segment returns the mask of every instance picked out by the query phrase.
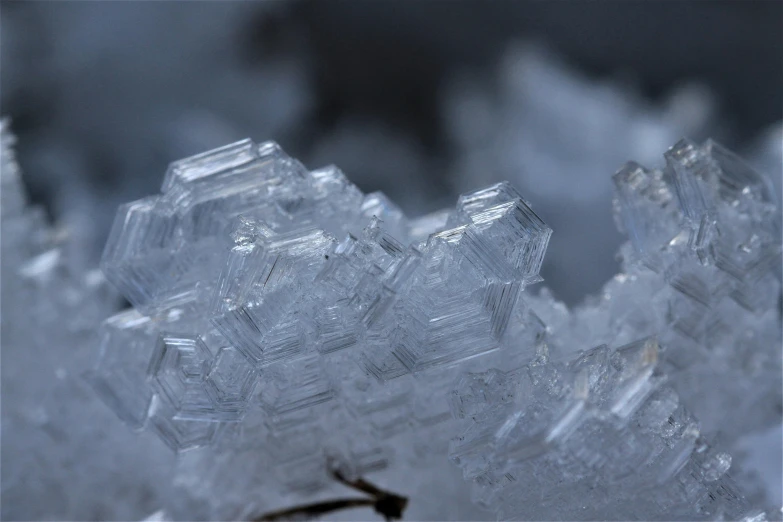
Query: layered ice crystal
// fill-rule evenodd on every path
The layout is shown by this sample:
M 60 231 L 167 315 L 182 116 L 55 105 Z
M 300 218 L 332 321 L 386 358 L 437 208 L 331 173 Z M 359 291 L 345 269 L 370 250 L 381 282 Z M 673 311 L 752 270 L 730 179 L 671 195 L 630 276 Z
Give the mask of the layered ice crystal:
M 656 286 L 665 285 L 648 313 L 663 321 L 667 328 L 662 332 L 671 348 L 666 355 L 666 361 L 674 367 L 675 386 L 709 431 L 720 430 L 732 438 L 743 432 L 779 421 L 783 404 L 780 394 L 781 364 L 781 216 L 776 195 L 768 179 L 755 172 L 737 156 L 710 140 L 701 146 L 683 139 L 666 153 L 666 169 L 661 173 L 634 166 L 632 175 L 627 168 L 616 175 L 618 222 L 629 233 L 632 248 L 624 248 L 624 267 L 628 273 L 651 279 Z M 645 206 L 653 213 L 645 221 L 631 216 Z M 658 197 L 672 201 L 650 200 L 650 187 L 657 184 Z M 730 427 L 725 422 L 726 407 L 736 412 Z M 656 237 L 646 235 L 651 226 L 660 227 Z M 702 383 L 717 383 L 706 392 Z
M 667 153 L 668 168 L 661 173 L 630 164 L 615 175 L 617 219 L 632 241 L 624 250 L 626 272 L 609 283 L 604 294 L 572 312 L 547 295 L 525 296 L 524 287 L 540 281 L 539 272 L 551 231 L 510 184 L 502 183 L 461 196 L 455 207 L 411 221 L 381 193 L 362 194 L 335 166 L 309 171 L 271 142 L 257 145 L 247 140 L 171 164 L 161 194 L 122 206 L 101 262 L 106 274 L 136 308 L 110 318 L 103 326 L 100 358 L 88 376 L 98 394 L 130 426 L 151 430 L 175 451 L 207 448 L 182 454 L 177 482 L 191 500 L 172 503 L 171 513 L 192 517 L 196 497 L 209 505 L 208 517 L 226 517 L 255 494 L 260 507 L 274 504 L 274 495 L 311 495 L 329 486 L 329 465 L 336 460 L 352 474 L 398 469 L 412 485 L 431 472 L 448 484 L 447 452 L 474 486 L 476 503 L 504 518 L 732 518 L 758 515 L 728 475 L 731 457 L 708 442 L 718 421 L 709 406 L 753 390 L 753 399 L 774 405 L 775 357 L 768 343 L 779 338 L 779 281 L 773 272 L 780 258 L 779 211 L 763 179 L 718 145 L 681 142 Z M 719 391 L 710 378 L 722 373 L 736 380 Z M 755 416 L 761 425 L 775 419 L 775 411 Z M 730 318 L 740 317 L 744 328 L 733 332 Z M 705 431 L 696 418 L 707 418 Z
M 496 513 L 499 519 L 529 520 L 547 517 L 566 520 L 736 519 L 763 515 L 752 509 L 727 473 L 732 457 L 711 447 L 700 431 L 698 422 L 685 408 L 658 365 L 658 341 L 649 337 L 613 350 L 604 345 L 558 360 L 550 359 L 545 343 L 539 346 L 537 359 L 521 367 L 506 371 L 492 370 L 464 375 L 452 394 L 453 416 L 464 420 L 463 432 L 451 442 L 450 457 L 475 484 L 474 501 Z
M 614 174 L 615 195 L 614 206 L 618 226 L 630 239 L 621 249 L 623 271 L 607 283 L 601 293 L 570 312 L 554 313 L 565 309 L 544 294 L 530 303 L 558 331 L 553 342 L 568 346 L 587 341 L 592 345 L 626 343 L 647 335 L 657 335 L 663 348 L 662 361 L 673 385 L 709 433 L 720 431 L 729 441 L 748 431 L 779 423 L 783 406 L 781 395 L 781 247 L 780 208 L 769 180 L 752 170 L 740 158 L 710 140 L 701 145 L 682 139 L 665 154 L 666 166 L 663 170 L 648 169 L 631 162 Z M 731 410 L 733 422 L 726 423 L 726 412 Z
M 450 456 L 475 483 L 475 499 L 503 519 L 554 517 L 565 519 L 735 519 L 765 515 L 751 509 L 727 472 L 733 463 L 730 455 L 711 446 L 708 440 L 719 432 L 728 447 L 739 435 L 781 422 L 780 210 L 768 181 L 727 150 L 710 141 L 700 145 L 682 139 L 665 154 L 667 168 L 658 172 L 630 162 L 614 176 L 617 224 L 631 239 L 622 249 L 624 271 L 608 283 L 601 294 L 571 311 L 544 292 L 529 300 L 531 308 L 548 324 L 548 333 L 538 346 L 538 359 L 516 369 L 466 374 L 452 394 L 452 414 L 464 423 L 463 433 L 452 442 Z
M 365 372 L 381 382 L 450 365 L 498 349 L 523 286 L 540 280 L 538 273 L 551 231 L 507 183 L 465 195 L 444 220 L 438 216 L 410 222 L 382 193 L 364 195 L 333 166 L 310 172 L 272 143 L 255 144 L 247 140 L 172 164 L 165 177 L 162 194 L 125 205 L 119 211 L 101 263 L 106 275 L 137 308 L 110 319 L 104 326 L 101 358 L 91 376 L 97 390 L 121 417 L 135 427 L 147 424 L 176 450 L 209 444 L 225 423 L 240 422 L 249 407 L 261 407 L 272 418 L 285 418 L 344 396 L 350 404 L 346 384 Z M 211 429 L 192 435 L 199 421 Z

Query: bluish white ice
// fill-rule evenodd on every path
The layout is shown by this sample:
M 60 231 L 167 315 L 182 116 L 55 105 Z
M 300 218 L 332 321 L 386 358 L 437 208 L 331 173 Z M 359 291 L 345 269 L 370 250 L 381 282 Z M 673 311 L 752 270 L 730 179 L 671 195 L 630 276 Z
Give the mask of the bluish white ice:
M 462 90 L 450 110 L 471 109 L 452 125 L 463 157 L 456 158 L 459 190 L 509 177 L 528 200 L 507 183 L 464 194 L 454 208 L 410 220 L 382 193 L 362 194 L 336 167 L 308 170 L 272 143 L 241 142 L 171 164 L 160 194 L 122 206 L 104 256 L 104 273 L 134 306 L 99 324 L 118 301 L 98 271 L 84 271 L 72 238 L 48 226 L 41 212 L 26 206 L 7 128 L 2 130 L 3 352 L 3 396 L 3 518 L 131 519 L 151 515 L 168 519 L 235 518 L 347 493 L 327 473 L 326 462 L 338 461 L 350 474 L 363 475 L 411 498 L 407 519 L 675 519 L 731 519 L 758 515 L 780 518 L 779 499 L 766 498 L 749 450 L 781 424 L 780 206 L 770 183 L 716 143 L 677 142 L 658 169 L 629 164 L 610 176 L 627 156 L 651 164 L 683 128 L 699 135 L 711 111 L 686 89 L 670 99 L 671 111 L 645 108 L 632 98 L 617 108 L 615 88 L 583 86 L 561 94 L 583 110 L 564 115 L 541 102 L 552 94 L 536 90 L 540 80 L 564 90 L 571 80 L 536 54 L 522 49 L 501 65 L 504 90 L 496 101 Z M 566 220 L 595 205 L 612 206 L 601 186 L 614 186 L 614 213 L 619 230 L 629 238 L 620 250 L 621 270 L 596 296 L 571 309 L 536 284 L 551 231 L 530 207 L 551 207 L 565 188 L 553 176 L 540 186 L 523 174 L 544 166 L 556 173 L 584 166 L 587 179 Z M 625 145 L 590 142 L 574 148 L 585 130 L 578 125 L 560 147 L 545 146 L 536 135 L 516 132 L 528 121 L 590 123 L 600 114 L 608 136 L 628 137 Z M 615 247 L 593 246 L 587 219 L 586 232 L 555 253 L 555 263 L 579 280 L 589 248 L 613 256 Z M 780 168 L 779 129 L 753 158 L 771 172 Z M 482 98 L 489 106 L 489 134 L 481 135 Z M 535 81 L 513 74 L 521 62 Z M 328 158 L 335 145 L 326 141 L 319 156 Z M 140 434 L 112 418 L 109 408 Z M 399 179 L 416 183 L 406 168 Z
M 154 432 L 175 451 L 209 448 L 183 455 L 178 483 L 190 500 L 169 505 L 171 516 L 193 516 L 193 506 L 208 506 L 209 517 L 243 516 L 281 500 L 310 495 L 330 487 L 328 462 L 336 460 L 356 475 L 382 470 L 405 474 L 416 484 L 426 472 L 449 477 L 446 455 L 473 484 L 473 502 L 503 518 L 729 519 L 764 516 L 729 475 L 731 455 L 710 442 L 720 429 L 728 446 L 739 435 L 780 421 L 780 212 L 769 182 L 716 143 L 677 142 L 666 154 L 666 169 L 657 172 L 631 162 L 615 174 L 615 217 L 631 241 L 621 249 L 623 269 L 597 297 L 571 312 L 544 292 L 532 298 L 523 290 L 536 282 L 551 231 L 510 184 L 501 183 L 461 196 L 455 207 L 410 221 L 382 193 L 362 194 L 335 166 L 309 171 L 274 144 L 247 140 L 173 163 L 166 174 L 161 194 L 121 206 L 101 264 L 108 278 L 135 307 L 104 323 L 100 357 L 88 377 L 100 395 L 129 425 Z M 736 416 L 726 423 L 725 404 Z

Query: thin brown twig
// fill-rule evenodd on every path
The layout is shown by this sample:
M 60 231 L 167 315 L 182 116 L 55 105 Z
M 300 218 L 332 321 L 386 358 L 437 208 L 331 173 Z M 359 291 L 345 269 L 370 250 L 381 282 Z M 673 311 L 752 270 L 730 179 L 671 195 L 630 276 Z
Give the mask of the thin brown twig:
M 362 499 L 340 499 L 303 505 L 268 513 L 255 518 L 250 522 L 263 522 L 287 519 L 298 515 L 304 517 L 313 517 L 334 511 L 362 507 L 371 507 L 387 521 L 401 519 L 408 502 L 407 498 L 381 489 L 360 477 L 354 480 L 348 480 L 339 470 L 335 469 L 331 472 L 335 479 L 348 487 L 370 495 L 370 498 Z
M 366 481 L 360 477 L 350 482 L 338 469 L 335 469 L 332 474 L 334 478 L 346 486 L 363 492 L 376 497 L 381 496 L 388 493 Z

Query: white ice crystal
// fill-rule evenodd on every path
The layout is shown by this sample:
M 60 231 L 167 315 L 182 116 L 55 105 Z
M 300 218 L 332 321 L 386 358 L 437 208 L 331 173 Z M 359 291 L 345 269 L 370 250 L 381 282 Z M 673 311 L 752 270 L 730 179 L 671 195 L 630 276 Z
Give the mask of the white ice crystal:
M 593 79 L 567 64 L 561 57 L 535 43 L 518 42 L 506 48 L 496 69 L 489 76 L 473 75 L 450 82 L 443 100 L 444 126 L 454 150 L 449 179 L 455 191 L 460 192 L 506 179 L 535 204 L 537 211 L 557 233 L 553 238 L 543 272 L 557 296 L 569 303 L 576 303 L 587 294 L 594 292 L 618 270 L 613 256 L 622 239 L 612 226 L 610 173 L 630 159 L 656 166 L 662 151 L 683 136 L 706 136 L 705 131 L 715 132 L 713 96 L 706 87 L 695 84 L 683 85 L 667 93 L 664 99 L 653 104 L 630 86 L 611 78 Z
M 544 294 L 525 303 L 523 288 L 541 280 L 538 274 L 551 232 L 513 188 L 505 182 L 461 196 L 455 209 L 409 221 L 382 193 L 363 194 L 334 167 L 309 171 L 274 144 L 246 140 L 171 164 L 160 194 L 120 208 L 103 259 L 103 271 L 136 308 L 109 319 L 103 328 L 100 358 L 89 376 L 97 392 L 129 425 L 154 431 L 172 450 L 204 449 L 181 456 L 177 482 L 183 493 L 168 508 L 174 516 L 191 516 L 200 504 L 211 517 L 232 516 L 330 488 L 329 463 L 335 459 L 356 475 L 382 470 L 390 477 L 415 476 L 406 486 L 421 482 L 424 461 L 440 482 L 448 483 L 444 444 L 452 437 L 449 455 L 475 485 L 474 501 L 503 518 L 732 518 L 757 515 L 727 474 L 732 457 L 711 447 L 691 409 L 704 410 L 710 435 L 717 421 L 712 404 L 754 390 L 753 401 L 772 404 L 769 412 L 753 416 L 760 426 L 776 420 L 775 355 L 757 348 L 775 341 L 779 284 L 773 272 L 780 258 L 778 210 L 763 179 L 718 145 L 681 142 L 667 152 L 668 167 L 661 173 L 630 164 L 616 175 L 618 220 L 633 238 L 626 252 L 627 272 L 608 284 L 630 287 L 571 312 Z M 733 373 L 733 385 L 716 392 L 709 378 L 760 357 Z M 737 333 L 715 324 L 739 317 L 746 328 Z M 713 352 L 699 359 L 698 345 L 709 342 Z
M 697 421 L 685 410 L 657 367 L 658 343 L 650 337 L 614 350 L 602 345 L 557 362 L 549 358 L 545 348 L 536 360 L 518 369 L 465 375 L 454 392 L 456 416 L 470 418 L 464 432 L 453 442 L 450 455 L 476 484 L 476 500 L 497 513 L 500 519 L 538 519 L 545 515 L 557 519 L 690 519 L 738 518 L 749 509 L 726 473 L 732 460 L 727 454 L 713 450 L 700 435 Z M 467 401 L 474 402 L 469 416 L 460 406 Z
M 136 307 L 104 323 L 100 357 L 89 377 L 97 392 L 129 425 L 151 429 L 176 451 L 216 445 L 227 448 L 263 446 L 270 454 L 257 460 L 276 472 L 265 479 L 283 474 L 288 491 L 311 492 L 329 483 L 325 455 L 338 455 L 359 473 L 386 466 L 391 454 L 429 451 L 421 441 L 450 421 L 446 399 L 448 385 L 459 372 L 458 363 L 498 351 L 508 336 L 520 292 L 526 285 L 540 280 L 538 273 L 551 231 L 509 185 L 499 184 L 461 197 L 455 210 L 410 221 L 382 193 L 363 194 L 333 166 L 310 172 L 271 142 L 257 145 L 247 140 L 174 163 L 166 174 L 162 193 L 121 207 L 103 257 L 104 273 Z M 443 447 L 449 437 L 443 434 L 431 443 Z M 436 389 L 441 399 L 421 400 Z
M 630 240 L 622 249 L 623 269 L 598 295 L 571 311 L 544 291 L 530 296 L 525 288 L 541 281 L 539 272 L 552 231 L 509 184 L 501 183 L 460 196 L 456 207 L 410 220 L 381 193 L 362 194 L 335 166 L 310 171 L 273 144 L 245 140 L 171 164 L 160 194 L 121 206 L 101 263 L 106 276 L 134 306 L 98 324 L 114 303 L 98 272 L 78 273 L 39 214 L 26 207 L 6 127 L 2 128 L 3 339 L 3 379 L 3 517 L 209 519 L 249 518 L 270 510 L 338 495 L 332 465 L 351 477 L 365 476 L 411 499 L 406 519 L 764 519 L 766 504 L 746 483 L 735 481 L 734 441 L 742 434 L 780 423 L 780 209 L 767 181 L 718 144 L 680 141 L 666 153 L 667 168 L 657 171 L 629 163 L 614 176 L 617 222 Z M 140 436 L 110 418 L 96 395 Z M 110 480 L 95 471 L 109 469 L 117 475 Z
M 504 518 L 540 518 L 545 512 L 564 519 L 618 518 L 623 519 L 732 519 L 754 515 L 726 473 L 732 464 L 730 455 L 710 448 L 707 440 L 721 431 L 724 442 L 732 443 L 738 436 L 781 422 L 780 212 L 770 183 L 727 150 L 710 141 L 701 146 L 683 139 L 666 152 L 666 170 L 656 172 L 630 162 L 614 175 L 617 224 L 631 239 L 622 249 L 624 271 L 608 283 L 601 294 L 571 312 L 545 292 L 530 300 L 531 307 L 548 323 L 550 334 L 541 347 L 539 360 L 510 372 L 468 375 L 456 392 L 458 405 L 475 399 L 472 382 L 481 382 L 507 401 L 485 399 L 471 416 L 473 421 L 452 447 L 451 456 L 476 483 L 478 500 Z M 455 416 L 464 417 L 464 408 L 456 407 Z M 630 342 L 614 351 L 606 347 Z
M 667 169 L 651 171 L 631 162 L 614 175 L 617 224 L 631 239 L 621 249 L 624 270 L 607 283 L 600 294 L 569 313 L 552 313 L 559 309 L 546 294 L 531 301 L 534 308 L 556 325 L 563 345 L 586 340 L 594 344 L 628 342 L 640 336 L 657 334 L 666 348 L 663 361 L 675 387 L 708 432 L 721 432 L 730 439 L 780 421 L 781 343 L 780 279 L 781 247 L 780 214 L 776 196 L 767 179 L 754 172 L 736 156 L 711 141 L 701 145 L 682 140 L 666 153 Z M 731 411 L 733 422 L 725 423 L 726 410 Z

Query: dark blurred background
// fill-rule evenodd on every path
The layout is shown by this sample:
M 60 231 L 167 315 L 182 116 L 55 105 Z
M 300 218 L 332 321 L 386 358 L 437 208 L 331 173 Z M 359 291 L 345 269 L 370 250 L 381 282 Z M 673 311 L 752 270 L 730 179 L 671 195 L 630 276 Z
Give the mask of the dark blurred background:
M 573 304 L 617 272 L 615 253 L 622 239 L 612 225 L 610 175 L 626 160 L 653 161 L 681 135 L 718 138 L 770 173 L 779 185 L 780 123 L 783 107 L 783 1 L 555 2 L 512 1 L 350 1 L 270 2 L 2 2 L 0 104 L 19 138 L 18 153 L 30 198 L 71 231 L 86 264 L 96 264 L 117 204 L 157 192 L 168 162 L 248 136 L 258 140 L 274 139 L 310 167 L 336 163 L 365 191 L 383 190 L 412 216 L 452 204 L 459 193 L 499 179 L 510 178 L 556 231 L 543 274 L 556 295 Z

